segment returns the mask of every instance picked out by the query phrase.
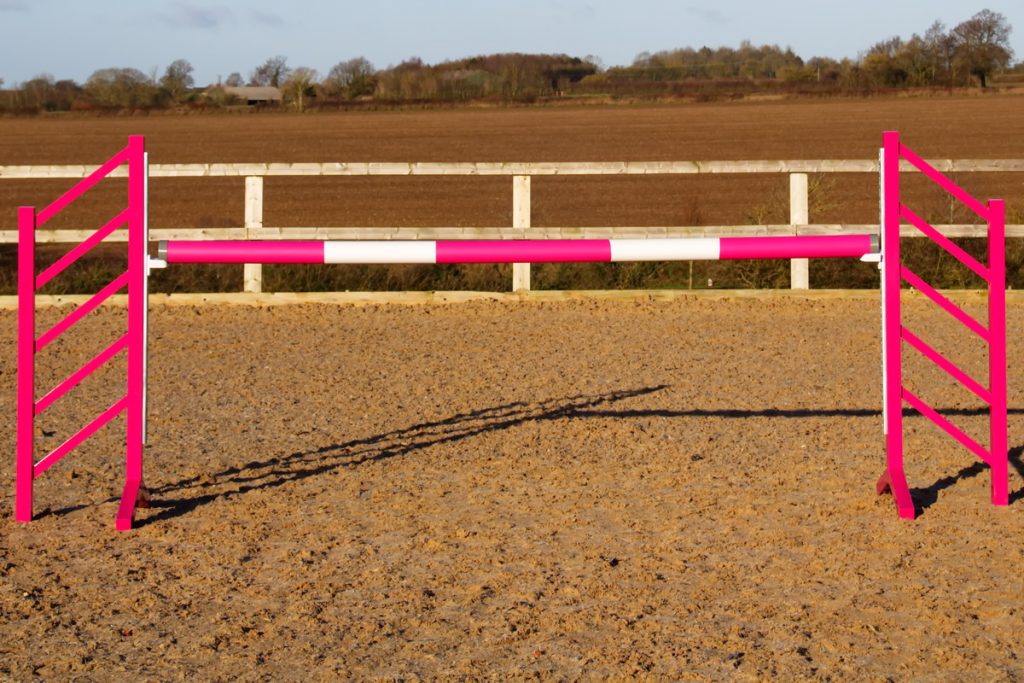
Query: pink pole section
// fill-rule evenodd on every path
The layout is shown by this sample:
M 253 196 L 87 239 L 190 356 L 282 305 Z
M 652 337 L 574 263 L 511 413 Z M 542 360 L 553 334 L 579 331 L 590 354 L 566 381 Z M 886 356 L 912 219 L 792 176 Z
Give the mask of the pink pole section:
M 1007 369 L 1005 283 L 1005 205 L 1003 200 L 991 200 L 988 205 L 989 215 L 989 274 L 990 391 L 992 399 L 990 409 L 991 496 L 993 504 L 1003 506 L 1008 505 L 1007 400 Z
M 32 492 L 33 494 L 34 426 L 35 407 L 34 391 L 35 321 L 34 299 L 35 295 L 35 267 L 34 258 L 36 219 L 35 210 L 31 207 L 20 207 L 18 211 L 19 233 L 18 258 L 18 318 L 17 423 L 15 514 L 15 519 L 20 522 L 31 522 L 33 511 Z
M 143 419 L 143 396 L 144 318 L 147 302 L 145 298 L 145 265 L 147 245 L 144 240 L 145 200 L 144 137 L 131 136 L 128 145 L 129 181 L 128 256 L 128 323 L 126 441 L 126 475 L 123 493 L 116 520 L 116 528 L 123 531 L 131 529 L 135 508 L 143 483 L 142 423 Z
M 871 235 L 789 236 L 721 238 L 721 260 L 744 260 L 748 259 L 860 257 L 874 251 Z
M 900 192 L 899 173 L 900 145 L 898 132 L 885 132 L 884 137 L 884 220 L 883 231 L 885 267 L 885 296 L 884 300 L 886 337 L 885 344 L 886 368 L 886 413 L 888 424 L 888 433 L 886 437 L 887 469 L 878 485 L 879 493 L 887 489 L 891 490 L 900 518 L 909 519 L 915 518 L 915 509 L 906 480 L 903 459 L 903 431 L 902 408 L 903 404 L 901 312 L 900 295 L 901 285 L 900 252 Z
M 518 263 L 595 262 L 607 262 L 611 260 L 611 246 L 608 240 L 481 240 L 477 241 L 445 241 L 437 242 L 437 264 L 469 263 Z
M 165 259 L 172 263 L 241 264 L 250 263 L 275 264 L 324 264 L 324 241 L 210 241 L 167 241 Z

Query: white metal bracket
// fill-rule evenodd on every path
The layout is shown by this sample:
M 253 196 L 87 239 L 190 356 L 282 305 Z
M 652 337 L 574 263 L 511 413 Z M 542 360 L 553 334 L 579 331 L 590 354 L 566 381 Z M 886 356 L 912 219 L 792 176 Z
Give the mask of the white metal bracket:
M 147 255 L 145 262 L 145 273 L 147 277 L 151 275 L 151 271 L 157 269 L 164 269 L 168 266 L 166 260 L 151 257 Z

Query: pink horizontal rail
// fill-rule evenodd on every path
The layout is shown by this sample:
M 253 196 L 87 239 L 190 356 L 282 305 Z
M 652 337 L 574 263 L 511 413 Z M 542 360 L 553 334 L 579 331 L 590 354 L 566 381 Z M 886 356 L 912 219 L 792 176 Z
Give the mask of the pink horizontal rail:
M 405 241 L 401 240 L 373 242 L 373 249 L 359 252 L 366 260 L 354 256 L 345 263 L 510 263 L 609 262 L 615 260 L 673 260 L 695 258 L 725 260 L 750 259 L 860 257 L 878 250 L 872 234 L 856 235 L 786 236 L 732 238 L 663 239 L 664 251 L 658 252 L 658 239 L 645 240 L 652 246 L 643 259 L 616 257 L 616 248 L 635 249 L 636 240 L 554 239 L 524 240 Z M 160 252 L 169 263 L 295 263 L 323 264 L 327 256 L 325 244 L 335 248 L 349 243 L 341 241 L 282 241 L 174 240 L 161 243 Z M 687 245 L 694 248 L 693 256 L 685 256 Z M 709 250 L 709 242 L 718 249 Z M 416 260 L 408 261 L 413 252 Z
M 126 271 L 83 304 L 80 305 L 65 318 L 38 339 L 36 343 L 36 352 L 40 351 L 69 328 L 91 312 L 111 296 L 128 284 L 129 273 Z
M 902 338 L 926 357 L 974 393 L 986 403 L 991 404 L 992 400 L 991 392 L 932 347 L 918 337 L 904 326 L 901 330 Z
M 957 199 L 966 205 L 987 223 L 990 219 L 990 213 L 987 207 L 942 173 L 929 164 L 906 146 L 901 144 L 899 147 L 901 156 L 909 162 L 925 175 Z
M 905 205 L 900 205 L 900 216 L 907 220 L 933 241 L 937 243 L 955 258 L 973 271 L 987 283 L 992 279 L 989 269 L 937 230 Z
M 79 384 L 87 377 L 126 347 L 130 337 L 126 334 L 102 351 L 91 360 L 41 398 L 35 405 L 35 415 L 39 415 L 47 409 L 50 405 Z
M 84 179 L 80 181 L 48 206 L 37 214 L 36 228 L 40 227 L 50 219 L 128 160 L 129 156 L 129 148 L 126 147 Z
M 903 387 L 902 393 L 904 400 L 919 412 L 945 431 L 951 436 L 986 463 L 992 464 L 992 457 L 988 451 L 922 400 Z
M 871 234 L 856 235 L 781 236 L 720 238 L 720 260 L 815 258 L 850 257 L 859 258 L 874 251 Z
M 128 397 L 126 396 L 120 399 L 71 437 L 38 462 L 33 469 L 34 477 L 38 477 L 86 439 L 112 420 L 128 407 Z
M 973 331 L 985 341 L 991 344 L 991 336 L 988 330 L 946 297 L 933 288 L 922 279 L 905 266 L 901 264 L 900 273 L 903 279 L 953 316 L 964 325 Z
M 57 261 L 41 273 L 36 279 L 36 288 L 40 289 L 59 274 L 98 244 L 104 239 L 127 222 L 129 215 L 129 210 L 125 209 L 114 218 L 84 241 L 77 245 Z

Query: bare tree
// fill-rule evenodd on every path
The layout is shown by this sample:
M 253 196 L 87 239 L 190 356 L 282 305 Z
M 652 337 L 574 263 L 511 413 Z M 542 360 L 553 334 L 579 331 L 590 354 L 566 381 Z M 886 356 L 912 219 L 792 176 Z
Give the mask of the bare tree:
M 305 67 L 299 67 L 291 71 L 290 75 L 283 85 L 282 89 L 287 100 L 293 104 L 298 111 L 303 111 L 305 106 L 306 98 L 314 94 L 313 90 L 317 80 L 318 76 L 317 72 L 313 69 Z
M 924 40 L 934 61 L 934 77 L 936 82 L 951 86 L 951 81 L 955 51 L 955 40 L 951 34 L 947 32 L 944 24 L 937 20 L 929 27 L 924 36 Z
M 953 28 L 951 32 L 955 45 L 954 64 L 978 78 L 981 88 L 986 88 L 988 76 L 997 69 L 1007 67 L 1014 54 L 1009 43 L 1009 36 L 1013 28 L 1002 14 L 985 9 Z
M 603 60 L 599 55 L 589 54 L 583 57 L 583 62 L 592 66 L 595 73 L 600 73 L 605 70 L 606 66 Z
M 50 99 L 54 88 L 54 76 L 47 74 L 41 74 L 20 84 L 20 96 L 19 103 L 22 108 L 27 109 L 38 110 L 48 109 L 47 103 Z
M 336 64 L 330 71 L 324 83 L 330 93 L 334 95 L 343 95 L 351 99 L 373 93 L 376 86 L 375 69 L 372 63 L 363 57 L 358 57 Z
M 97 104 L 108 107 L 133 108 L 152 104 L 155 93 L 155 87 L 151 80 L 139 70 L 130 68 L 108 68 L 95 71 L 86 82 L 85 91 Z
M 288 78 L 291 71 L 287 65 L 287 58 L 279 55 L 268 59 L 263 65 L 256 68 L 252 73 L 250 77 L 250 85 L 255 86 L 265 86 L 280 87 Z
M 239 72 L 232 72 L 227 78 L 224 85 L 230 87 L 239 87 L 244 85 L 244 81 L 242 77 Z
M 194 88 L 193 67 L 186 59 L 178 59 L 171 63 L 160 80 L 160 84 L 173 102 L 177 103 L 183 100 L 189 89 Z

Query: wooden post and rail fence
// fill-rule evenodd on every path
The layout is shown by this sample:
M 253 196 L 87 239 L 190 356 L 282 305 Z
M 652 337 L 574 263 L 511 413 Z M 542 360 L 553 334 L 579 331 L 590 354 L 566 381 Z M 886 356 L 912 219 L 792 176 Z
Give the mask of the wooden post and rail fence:
M 400 239 L 553 239 L 787 235 L 825 235 L 856 234 L 878 230 L 877 224 L 810 224 L 808 174 L 849 173 L 878 174 L 878 160 L 768 160 L 756 161 L 449 163 L 388 163 L 152 164 L 149 173 L 151 179 L 176 178 L 238 177 L 244 179 L 244 221 L 242 227 L 212 228 L 157 228 L 150 231 L 151 240 L 234 239 L 252 240 L 279 239 L 317 240 Z M 531 227 L 531 179 L 535 176 L 568 175 L 684 175 L 689 174 L 788 174 L 790 223 L 782 225 L 678 226 L 640 227 Z M 512 223 L 510 227 L 416 228 L 388 227 L 267 227 L 263 220 L 264 177 L 294 176 L 497 176 L 512 177 Z M 0 181 L 87 177 L 94 167 L 82 165 L 52 166 L 0 166 Z M 1024 159 L 997 160 L 929 160 L 934 167 L 946 173 L 1024 173 Z M 38 243 L 79 243 L 93 230 L 39 230 Z M 263 293 L 262 264 L 246 264 L 243 269 L 242 292 Z M 949 224 L 935 226 L 947 237 L 985 237 L 985 225 Z M 807 259 L 791 260 L 791 289 L 810 289 L 810 266 Z M 530 264 L 516 264 L 512 268 L 512 291 L 530 290 Z M 0 244 L 17 244 L 19 232 L 0 218 Z M 1024 237 L 1024 225 L 1006 225 L 1006 237 Z M 108 237 L 112 242 L 127 239 L 120 230 Z M 905 237 L 920 234 L 911 227 L 904 226 Z M 111 176 L 124 175 L 123 168 Z

